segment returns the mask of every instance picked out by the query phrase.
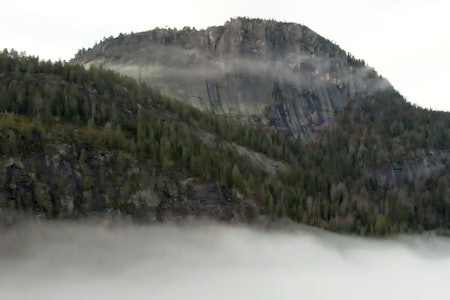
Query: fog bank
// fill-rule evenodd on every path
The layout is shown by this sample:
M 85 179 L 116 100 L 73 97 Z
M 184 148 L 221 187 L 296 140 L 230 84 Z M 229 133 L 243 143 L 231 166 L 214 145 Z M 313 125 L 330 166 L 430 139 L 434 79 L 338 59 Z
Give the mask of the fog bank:
M 450 293 L 450 243 L 448 239 L 429 236 L 412 236 L 381 240 L 341 236 L 305 227 L 297 227 L 286 230 L 263 230 L 203 223 L 184 225 L 140 226 L 125 224 L 110 226 L 95 224 L 39 223 L 30 223 L 6 229 L 0 229 L 0 299 L 223 299 L 435 299 L 445 299 Z

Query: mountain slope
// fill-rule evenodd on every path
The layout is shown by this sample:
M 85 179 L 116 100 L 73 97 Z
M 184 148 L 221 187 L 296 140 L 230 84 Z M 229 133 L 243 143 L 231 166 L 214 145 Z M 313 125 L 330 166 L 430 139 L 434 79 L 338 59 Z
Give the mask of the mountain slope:
M 334 230 L 363 234 L 379 234 L 449 228 L 450 188 L 450 114 L 425 110 L 408 104 L 394 89 L 384 89 L 367 98 L 350 100 L 328 126 L 324 126 L 313 141 L 306 142 L 270 129 L 239 125 L 219 115 L 207 113 L 162 95 L 146 85 L 103 69 L 93 68 L 86 70 L 81 66 L 61 63 L 40 62 L 37 58 L 21 56 L 15 52 L 4 51 L 0 56 L 0 143 L 0 219 L 10 222 L 12 211 L 22 211 L 42 217 L 55 218 L 77 218 L 88 216 L 131 218 L 137 221 L 149 222 L 180 219 L 190 216 L 205 216 L 220 220 L 246 222 L 270 220 L 286 217 L 294 221 Z
M 244 124 L 256 124 L 260 126 L 271 126 L 293 135 L 308 139 L 345 107 L 350 100 L 361 100 L 369 98 L 378 92 L 392 87 L 388 82 L 380 77 L 362 61 L 357 60 L 335 45 L 304 26 L 296 24 L 254 19 L 239 18 L 230 20 L 224 26 L 212 27 L 200 31 L 188 28 L 182 30 L 160 29 L 107 39 L 87 51 L 80 51 L 72 61 L 87 66 L 94 65 L 111 69 L 149 83 L 163 92 L 188 103 L 205 111 L 228 116 Z
M 111 72 L 94 69 L 87 71 L 81 67 L 57 63 L 42 62 L 32 57 L 20 57 L 15 52 L 0 54 L 0 110 L 5 113 L 0 114 L 0 185 L 2 189 L 0 195 L 1 216 L 7 219 L 12 209 L 51 218 L 77 218 L 85 216 L 130 217 L 138 221 L 171 220 L 191 215 L 238 221 L 248 220 L 257 208 L 251 199 L 246 199 L 233 187 L 239 187 L 245 192 L 237 178 L 250 173 L 259 180 L 266 172 L 265 165 L 254 167 L 247 156 L 233 151 L 234 147 L 227 147 L 217 154 L 212 147 L 204 144 L 197 129 L 199 122 L 203 128 L 215 125 L 216 120 L 189 108 L 181 106 L 147 87 L 138 85 L 134 80 L 117 76 Z M 179 118 L 182 112 L 191 116 L 190 120 Z

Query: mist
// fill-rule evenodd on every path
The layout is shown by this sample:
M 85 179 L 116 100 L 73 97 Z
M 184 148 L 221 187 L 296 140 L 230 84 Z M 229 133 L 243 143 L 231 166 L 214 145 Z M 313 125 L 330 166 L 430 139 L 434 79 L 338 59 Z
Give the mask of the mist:
M 215 53 L 197 49 L 185 49 L 173 46 L 164 46 L 144 43 L 139 49 L 126 51 L 119 47 L 111 49 L 108 55 L 117 59 L 99 58 L 86 63 L 85 66 L 98 65 L 147 82 L 164 93 L 179 99 L 183 99 L 196 107 L 230 115 L 263 115 L 266 110 L 274 101 L 274 85 L 280 83 L 288 99 L 292 94 L 295 100 L 301 93 L 321 95 L 322 105 L 332 103 L 333 108 L 341 108 L 346 105 L 347 99 L 359 95 L 369 96 L 393 87 L 386 79 L 377 76 L 373 69 L 363 66 L 350 66 L 347 57 L 328 57 L 298 52 L 285 53 L 277 57 L 268 52 L 249 53 L 240 55 Z M 301 113 L 298 108 L 291 108 L 297 113 Z
M 407 236 L 385 239 L 361 238 L 337 235 L 307 227 L 293 226 L 287 228 L 270 230 L 200 222 L 191 224 L 142 226 L 127 224 L 109 225 L 94 223 L 79 224 L 69 223 L 42 223 L 30 222 L 0 230 L 0 299 L 226 299 L 435 299 L 444 299 L 450 292 L 450 243 L 448 239 L 431 236 Z
M 177 81 L 189 82 L 222 79 L 231 74 L 260 76 L 273 80 L 282 80 L 288 82 L 300 89 L 310 88 L 310 80 L 329 82 L 335 85 L 348 84 L 352 79 L 360 88 L 368 86 L 372 89 L 371 93 L 391 87 L 388 82 L 379 78 L 369 78 L 367 74 L 374 70 L 366 67 L 360 67 L 350 70 L 346 57 L 332 58 L 300 53 L 286 53 L 282 57 L 274 58 L 267 54 L 260 54 L 254 53 L 249 56 L 234 57 L 230 55 L 211 56 L 204 51 L 192 49 L 186 49 L 170 46 L 161 46 L 147 45 L 136 51 L 125 53 L 112 51 L 116 56 L 121 56 L 123 60 L 106 62 L 100 59 L 86 64 L 88 66 L 93 63 L 98 63 L 110 69 L 127 74 L 136 78 L 144 78 L 152 82 L 164 81 L 168 82 Z

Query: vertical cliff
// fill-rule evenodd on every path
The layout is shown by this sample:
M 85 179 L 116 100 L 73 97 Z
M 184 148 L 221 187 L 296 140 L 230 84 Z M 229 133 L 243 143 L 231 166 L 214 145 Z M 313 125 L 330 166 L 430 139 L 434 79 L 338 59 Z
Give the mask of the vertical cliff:
M 279 130 L 307 139 L 335 116 L 351 100 L 365 101 L 379 91 L 393 88 L 388 82 L 380 77 L 362 61 L 357 60 L 334 44 L 302 25 L 255 19 L 238 18 L 228 21 L 225 25 L 201 30 L 186 28 L 181 30 L 159 29 L 107 39 L 87 51 L 80 51 L 72 62 L 81 64 L 102 66 L 150 83 L 168 94 L 212 113 L 227 115 L 240 122 L 275 127 Z

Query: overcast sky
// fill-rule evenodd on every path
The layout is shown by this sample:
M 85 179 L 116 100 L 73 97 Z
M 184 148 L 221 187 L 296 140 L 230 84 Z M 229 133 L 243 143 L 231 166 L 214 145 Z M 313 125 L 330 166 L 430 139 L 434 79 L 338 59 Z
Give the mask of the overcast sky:
M 299 23 L 307 26 L 321 35 L 335 42 L 345 50 L 364 60 L 386 78 L 411 102 L 436 109 L 450 111 L 450 101 L 447 90 L 450 66 L 450 41 L 448 37 L 450 1 L 446 0 L 317 0 L 313 1 L 299 0 L 245 0 L 209 1 L 203 0 L 141 1 L 137 0 L 117 1 L 103 1 L 85 0 L 71 1 L 39 0 L 2 1 L 0 13 L 0 47 L 22 51 L 46 59 L 59 60 L 69 60 L 82 47 L 88 48 L 104 37 L 116 36 L 120 33 L 138 32 L 160 27 L 182 28 L 186 25 L 200 29 L 213 25 L 220 25 L 232 17 L 243 16 L 265 18 Z

